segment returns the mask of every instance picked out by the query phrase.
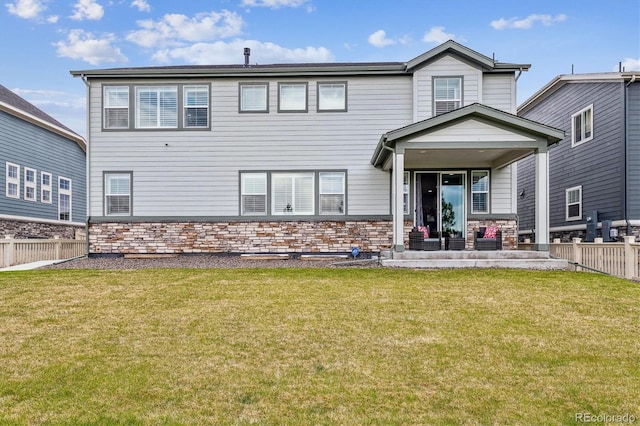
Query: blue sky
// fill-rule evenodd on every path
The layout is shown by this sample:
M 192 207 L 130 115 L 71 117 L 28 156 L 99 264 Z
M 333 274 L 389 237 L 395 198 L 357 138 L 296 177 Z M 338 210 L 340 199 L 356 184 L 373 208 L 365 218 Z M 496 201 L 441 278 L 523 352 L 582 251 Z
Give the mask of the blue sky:
M 493 1 L 368 0 L 0 0 L 0 83 L 42 109 L 80 134 L 85 135 L 85 90 L 83 82 L 70 76 L 69 71 L 99 68 L 194 64 L 239 64 L 244 62 L 243 47 L 251 47 L 251 63 L 407 61 L 451 38 L 498 61 L 533 64 L 518 80 L 518 103 L 522 102 L 558 74 L 583 73 L 618 71 L 619 61 L 628 70 L 640 70 L 640 4 L 639 0 Z

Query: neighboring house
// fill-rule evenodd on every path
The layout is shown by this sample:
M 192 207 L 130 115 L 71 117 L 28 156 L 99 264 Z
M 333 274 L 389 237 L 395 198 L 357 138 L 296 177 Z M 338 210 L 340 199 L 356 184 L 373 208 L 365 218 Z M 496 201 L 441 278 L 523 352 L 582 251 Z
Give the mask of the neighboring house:
M 456 232 L 467 238 L 467 248 L 473 247 L 472 232 L 478 226 L 495 223 L 502 227 L 506 250 L 517 248 L 516 181 L 514 162 L 532 153 L 543 159 L 536 170 L 537 178 L 546 183 L 546 148 L 563 137 L 562 131 L 516 116 L 516 80 L 530 65 L 499 62 L 450 40 L 408 62 L 251 65 L 246 48 L 244 65 L 145 67 L 70 71 L 86 83 L 88 100 L 89 254 L 234 252 L 239 253 L 349 253 L 354 246 L 362 252 L 376 252 L 384 249 L 405 250 L 410 229 L 416 225 L 429 225 L 432 231 Z M 536 206 L 538 228 L 547 227 L 546 202 Z M 538 249 L 546 250 L 548 241 L 539 241 Z
M 75 238 L 76 233 L 83 233 L 86 225 L 86 144 L 83 138 L 44 112 L 0 84 L 0 170 L 0 236 L 14 236 L 18 238 L 40 238 L 58 236 L 65 238 Z
M 567 242 L 573 237 L 585 238 L 588 217 L 597 217 L 598 225 L 597 236 L 602 236 L 601 223 L 608 220 L 619 236 L 628 235 L 640 235 L 640 72 L 612 72 L 610 73 L 561 75 L 552 80 L 519 107 L 517 115 L 565 130 L 566 137 L 549 153 L 549 171 L 550 238 L 560 238 Z M 521 238 L 534 238 L 539 236 L 533 213 L 535 187 L 533 174 L 535 158 L 525 158 L 518 163 L 518 210 Z

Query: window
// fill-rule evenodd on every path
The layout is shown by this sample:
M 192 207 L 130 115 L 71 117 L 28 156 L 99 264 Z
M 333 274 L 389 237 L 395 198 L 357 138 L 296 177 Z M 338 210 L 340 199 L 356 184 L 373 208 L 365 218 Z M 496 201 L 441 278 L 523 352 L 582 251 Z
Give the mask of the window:
M 129 88 L 126 86 L 104 86 L 104 129 L 125 129 L 129 127 Z
M 489 197 L 489 171 L 472 171 L 472 213 L 489 213 L 489 207 L 488 203 Z
M 579 145 L 592 139 L 593 137 L 593 105 L 590 106 L 573 115 L 572 118 L 572 146 Z
M 66 221 L 71 221 L 72 197 L 72 184 L 71 180 L 63 177 L 58 177 L 59 185 L 59 192 L 58 196 L 59 202 L 59 220 Z
M 131 215 L 131 173 L 105 173 L 105 215 Z
M 566 189 L 566 221 L 582 220 L 582 189 L 581 185 L 573 188 Z
M 209 92 L 207 86 L 184 86 L 184 128 L 195 127 L 204 128 L 208 127 L 209 118 Z
M 346 82 L 318 82 L 318 111 L 347 111 L 346 94 Z
M 279 83 L 279 112 L 307 112 L 307 83 Z
M 314 173 L 300 172 L 302 173 L 272 173 L 272 214 L 277 215 L 289 214 L 310 215 L 314 214 Z
M 144 86 L 146 87 L 136 87 L 136 128 L 176 128 L 178 124 L 177 121 L 177 87 L 173 86 L 161 87 Z
M 345 207 L 344 203 L 345 195 L 345 173 L 341 172 L 319 172 L 319 214 L 339 214 L 341 215 L 345 213 Z
M 406 171 L 404 172 L 403 181 L 403 210 L 404 214 L 409 214 L 409 210 L 410 206 L 409 199 L 410 177 L 410 172 Z
M 52 175 L 49 173 L 41 172 L 41 202 L 50 204 L 52 201 L 51 193 L 52 195 Z
M 266 215 L 267 211 L 267 173 L 243 173 L 241 176 L 241 215 Z
M 6 196 L 13 198 L 20 198 L 20 166 L 7 162 L 6 165 Z
M 268 84 L 264 83 L 241 83 L 239 87 L 240 95 L 240 112 L 268 112 Z
M 435 115 L 439 115 L 460 108 L 462 105 L 462 89 L 461 91 L 462 82 L 462 78 L 434 78 L 434 95 Z
M 36 190 L 37 186 L 36 179 L 36 170 L 25 167 L 24 172 L 24 182 L 25 180 L 24 189 L 24 196 L 25 200 L 36 201 Z

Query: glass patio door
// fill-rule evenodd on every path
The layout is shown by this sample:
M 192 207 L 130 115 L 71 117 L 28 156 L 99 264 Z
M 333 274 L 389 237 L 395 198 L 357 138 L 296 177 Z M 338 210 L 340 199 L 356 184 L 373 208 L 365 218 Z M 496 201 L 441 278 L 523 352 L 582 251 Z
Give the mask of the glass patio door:
M 416 226 L 427 226 L 432 231 L 438 231 L 441 236 L 464 236 L 466 223 L 465 208 L 465 172 L 416 172 L 416 209 L 415 222 Z

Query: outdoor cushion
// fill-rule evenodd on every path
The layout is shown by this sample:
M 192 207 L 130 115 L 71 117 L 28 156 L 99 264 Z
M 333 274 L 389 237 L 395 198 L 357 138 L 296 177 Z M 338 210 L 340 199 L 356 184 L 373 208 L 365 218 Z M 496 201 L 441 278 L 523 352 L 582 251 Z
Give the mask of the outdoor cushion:
M 428 227 L 420 226 L 419 225 L 418 230 L 419 232 L 423 232 L 424 236 L 425 239 L 429 238 L 429 229 Z
M 486 228 L 483 238 L 492 239 L 496 238 L 497 230 L 498 232 L 498 227 L 496 226 L 490 226 Z

